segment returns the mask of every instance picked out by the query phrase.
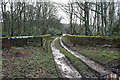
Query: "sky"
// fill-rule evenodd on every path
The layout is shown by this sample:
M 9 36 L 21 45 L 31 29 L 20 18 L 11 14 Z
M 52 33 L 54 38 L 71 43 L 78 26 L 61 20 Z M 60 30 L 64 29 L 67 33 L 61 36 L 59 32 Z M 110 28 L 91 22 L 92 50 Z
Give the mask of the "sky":
M 59 3 L 66 3 L 70 0 L 51 0 L 56 2 Z
M 67 17 L 68 17 L 65 12 L 63 12 L 60 8 L 58 11 L 58 17 L 62 17 L 61 23 L 67 23 L 68 25 L 69 22 Z M 69 1 L 67 0 L 49 0 L 57 3 L 67 3 Z M 22 0 L 25 1 L 30 1 L 34 2 L 34 0 Z M 11 1 L 16 1 L 16 2 L 20 0 L 10 0 Z M 7 5 L 7 9 L 9 9 L 9 5 Z M 42 0 L 45 1 L 50 1 L 48 0 Z M 0 1 L 1 2 L 5 0 L 3 0 L 1 0 Z M 41 0 L 36 0 L 39 1 L 43 1 Z M 4 1 L 7 1 L 9 0 L 6 0 Z M 1 8 L 0 11 L 1 13 Z
M 59 8 L 58 13 L 59 17 L 62 17 L 61 23 L 69 24 L 69 22 L 68 17 L 66 13 L 60 9 Z M 57 3 L 66 3 L 70 0 L 51 0 Z
M 61 9 L 58 9 L 58 17 L 62 17 L 61 23 L 66 23 L 67 24 L 69 23 L 69 16 L 62 10 Z M 66 3 L 70 1 L 75 1 L 75 0 L 37 0 L 37 1 L 52 1 L 57 3 Z M 25 1 L 33 1 L 34 2 L 35 0 L 25 0 Z M 96 0 L 89 0 L 89 1 L 96 1 Z M 107 1 L 112 1 L 112 0 L 107 0 Z M 19 1 L 19 0 L 15 0 L 15 1 Z M 84 1 L 84 0 L 80 0 L 80 1 Z M 113 0 L 113 1 L 116 1 L 116 0 Z M 0 0 L 1 2 L 2 0 Z M 99 0 L 97 0 L 98 2 Z M 120 0 L 118 0 L 119 2 Z M 23 0 L 24 1 L 24 0 Z M 104 0 L 105 1 L 105 0 Z M 79 22 L 78 23 L 79 23 Z
M 68 16 L 65 12 L 60 9 L 59 8 L 57 15 L 58 13 L 59 17 L 62 17 L 61 23 L 64 23 L 69 24 Z
M 61 16 L 63 19 L 61 20 L 61 23 L 66 23 L 66 24 L 69 24 L 69 20 L 68 19 L 69 18 L 68 15 L 65 12 L 60 9 L 58 10 L 58 15 L 59 15 L 59 17 Z M 111 2 L 112 1 L 112 2 L 120 1 L 120 0 L 86 0 L 86 1 L 95 2 L 97 1 L 97 2 L 101 2 L 101 1 L 104 2 L 105 1 L 105 2 Z M 76 0 L 50 0 L 50 1 L 53 1 L 57 3 L 66 3 L 70 1 L 76 1 Z M 85 1 L 85 0 L 80 0 L 80 1 Z M 79 24 L 79 21 L 76 22 Z M 92 17 L 93 15 L 91 15 Z M 78 1 L 79 1 L 79 0 Z
M 58 11 L 58 17 L 62 17 L 61 23 L 67 23 L 68 24 L 69 23 L 68 18 L 68 17 L 65 12 L 63 12 L 60 8 Z M 38 1 L 47 1 L 45 2 L 50 1 L 58 3 L 66 3 L 70 0 L 36 0 Z M 28 2 L 29 1 L 34 2 L 35 0 L 24 0 L 22 1 L 27 1 Z M 9 0 L 11 1 L 16 1 L 16 2 L 20 0 Z M 9 8 L 9 4 L 7 7 Z M 2 0 L 0 0 L 1 3 Z M 8 0 L 4 0 L 7 1 L 8 1 Z M 1 9 L 0 8 L 0 10 L 1 10 Z

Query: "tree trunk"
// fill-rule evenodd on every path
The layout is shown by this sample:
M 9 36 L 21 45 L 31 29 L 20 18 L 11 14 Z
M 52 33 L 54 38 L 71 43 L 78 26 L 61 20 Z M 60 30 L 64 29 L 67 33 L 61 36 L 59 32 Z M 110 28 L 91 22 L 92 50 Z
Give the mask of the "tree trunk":
M 103 2 L 101 2 L 101 17 L 102 21 L 101 30 L 101 35 L 104 36 L 104 20 L 103 7 Z
M 88 6 L 89 8 L 89 3 L 87 2 L 85 2 L 85 35 L 91 35 L 91 32 L 89 28 L 89 11 Z
M 73 19 L 72 21 L 73 17 L 73 6 L 74 5 L 70 4 L 70 33 L 73 34 L 73 27 L 72 23 Z
M 110 19 L 109 24 L 109 36 L 112 36 L 113 25 L 114 21 L 114 12 L 115 14 L 114 7 L 114 3 L 113 1 L 110 5 L 109 12 L 109 21 Z
M 26 21 L 25 17 L 26 19 L 25 12 L 25 2 L 23 2 L 24 10 L 24 24 L 23 22 L 24 30 L 24 35 L 26 30 L 25 27 Z
M 100 35 L 100 14 L 97 13 L 97 35 Z M 97 10 L 99 13 L 100 7 L 97 6 Z M 98 4 L 99 6 L 99 3 Z
M 106 18 L 107 16 L 107 9 L 106 2 L 104 2 L 104 18 L 105 28 L 104 30 L 105 32 L 106 37 L 107 35 L 108 26 Z
M 13 2 L 11 2 L 11 36 L 13 36 L 14 32 L 13 27 L 14 29 L 13 21 L 14 23 L 13 16 Z

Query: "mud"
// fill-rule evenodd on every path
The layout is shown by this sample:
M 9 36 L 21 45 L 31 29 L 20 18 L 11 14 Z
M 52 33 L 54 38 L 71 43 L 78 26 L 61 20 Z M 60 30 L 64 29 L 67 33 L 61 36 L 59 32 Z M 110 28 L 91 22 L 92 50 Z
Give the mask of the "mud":
M 81 74 L 73 67 L 63 53 L 59 53 L 61 52 L 56 48 L 55 49 L 55 45 L 54 45 L 56 40 L 59 39 L 57 38 L 59 37 L 55 38 L 51 44 L 52 54 L 53 52 L 55 62 L 58 69 L 59 69 L 59 73 L 60 73 L 62 78 L 82 78 Z
M 73 51 L 69 49 L 64 45 L 62 41 L 62 37 L 60 37 L 60 43 L 63 48 L 64 48 L 73 55 L 81 60 L 86 64 L 92 69 L 96 71 L 97 72 L 98 72 L 102 75 L 112 75 L 112 78 L 117 78 L 117 75 L 109 71 L 105 68 L 99 64 L 93 61 L 86 57 L 82 55 L 77 52 Z

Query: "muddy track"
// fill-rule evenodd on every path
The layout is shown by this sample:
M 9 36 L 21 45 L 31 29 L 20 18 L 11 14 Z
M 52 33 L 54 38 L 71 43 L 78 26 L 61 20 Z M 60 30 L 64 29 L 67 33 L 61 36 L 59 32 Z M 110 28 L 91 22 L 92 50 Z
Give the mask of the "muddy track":
M 99 73 L 103 76 L 108 75 L 112 75 L 109 77 L 116 78 L 117 76 L 117 75 L 110 71 L 105 68 L 99 64 L 93 61 L 86 57 L 82 55 L 77 52 L 73 51 L 66 47 L 62 41 L 62 37 L 60 37 L 60 43 L 63 48 L 64 48 L 74 56 L 82 61 L 92 69 Z
M 52 52 L 54 56 L 54 58 L 56 65 L 59 75 L 59 77 L 66 78 L 82 78 L 81 74 L 71 65 L 69 61 L 65 56 L 64 54 L 60 53 L 60 52 L 55 46 L 55 42 L 58 38 L 59 37 L 56 38 L 52 41 L 51 46 Z

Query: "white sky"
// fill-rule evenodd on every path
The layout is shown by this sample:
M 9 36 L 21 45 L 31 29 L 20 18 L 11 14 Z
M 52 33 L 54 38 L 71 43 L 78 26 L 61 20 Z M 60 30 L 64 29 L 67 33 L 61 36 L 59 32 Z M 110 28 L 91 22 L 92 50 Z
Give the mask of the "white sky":
M 67 14 L 63 11 L 60 9 L 58 10 L 58 14 L 59 16 L 57 17 L 62 17 L 63 19 L 62 18 L 61 23 L 67 23 L 68 25 L 69 21 L 69 18 Z M 43 1 L 52 1 L 58 3 L 66 3 L 70 1 L 76 1 L 74 0 L 42 0 Z M 108 1 L 120 1 L 120 0 L 106 0 Z M 98 0 L 87 0 L 90 1 L 100 1 Z M 24 0 L 27 1 L 35 1 L 33 0 Z M 18 1 L 20 0 L 16 0 L 14 1 Z M 41 1 L 41 0 L 37 0 L 37 1 Z M 79 1 L 83 1 L 85 0 L 81 0 Z M 105 0 L 101 0 L 104 1 L 105 1 Z M 0 0 L 1 1 L 3 0 Z M 79 23 L 79 22 L 78 21 L 78 23 Z
M 56 2 L 59 3 L 66 3 L 70 0 L 51 0 Z
M 60 9 L 59 8 L 58 13 L 59 17 L 63 17 L 63 20 L 62 18 L 61 23 L 65 23 L 69 24 L 69 22 L 68 18 L 69 18 L 67 14 L 63 11 Z M 113 2 L 120 1 L 120 0 L 87 0 L 86 1 L 93 2 Z M 49 1 L 53 1 L 57 3 L 66 3 L 70 1 L 77 1 L 75 0 L 51 0 Z M 80 1 L 84 1 L 86 0 L 80 0 Z M 79 21 L 77 21 L 78 23 L 79 25 Z M 91 14 L 91 16 L 92 16 L 92 15 Z
M 62 17 L 61 23 L 67 23 L 68 25 L 69 22 L 68 17 L 66 13 L 60 9 L 59 8 L 58 13 L 59 17 Z M 57 3 L 66 3 L 70 0 L 51 0 Z
M 69 22 L 67 14 L 61 10 L 58 10 L 58 13 L 59 17 L 62 17 L 61 23 L 67 23 L 68 25 Z

